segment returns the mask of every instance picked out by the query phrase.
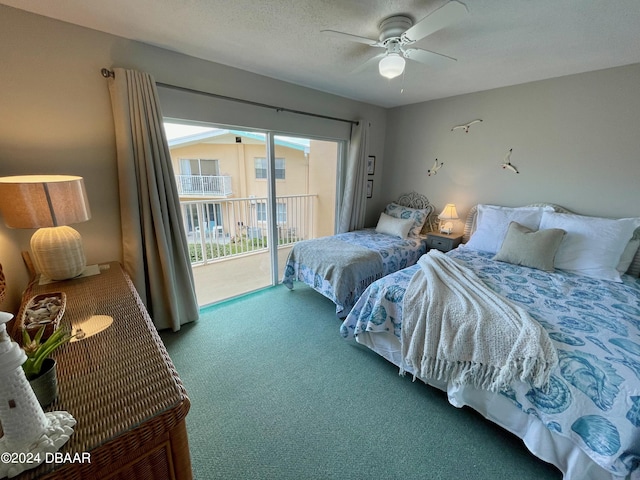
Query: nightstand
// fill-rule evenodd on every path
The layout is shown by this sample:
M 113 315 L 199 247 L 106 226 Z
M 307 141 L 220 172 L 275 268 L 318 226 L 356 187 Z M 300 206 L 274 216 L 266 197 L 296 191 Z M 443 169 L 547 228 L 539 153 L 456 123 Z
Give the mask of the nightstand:
M 461 243 L 463 235 L 462 233 L 457 233 L 447 234 L 435 232 L 428 232 L 427 235 L 427 244 L 428 248 L 434 248 L 439 250 L 443 252 L 447 252 L 457 247 Z

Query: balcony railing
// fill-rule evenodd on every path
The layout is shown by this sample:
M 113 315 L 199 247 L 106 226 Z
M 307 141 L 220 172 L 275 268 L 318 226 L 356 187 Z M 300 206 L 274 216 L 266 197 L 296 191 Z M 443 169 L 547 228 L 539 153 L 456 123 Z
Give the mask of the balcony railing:
M 268 208 L 267 197 L 261 198 L 246 198 L 219 200 L 181 201 L 183 219 L 188 240 L 192 265 L 209 263 L 228 258 L 267 250 L 271 241 L 269 237 Z M 277 242 L 279 246 L 290 245 L 301 240 L 313 238 L 313 218 L 314 202 L 317 195 L 276 196 L 277 212 Z
M 232 193 L 231 176 L 185 175 L 176 175 L 176 181 L 178 188 L 179 195 L 203 195 L 225 197 L 229 197 Z

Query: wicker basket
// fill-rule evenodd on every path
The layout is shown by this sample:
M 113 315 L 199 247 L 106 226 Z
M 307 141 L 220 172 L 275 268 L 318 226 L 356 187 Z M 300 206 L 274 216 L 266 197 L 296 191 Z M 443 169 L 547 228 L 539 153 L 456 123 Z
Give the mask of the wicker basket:
M 22 328 L 26 329 L 32 338 L 43 325 L 45 329 L 42 337 L 42 341 L 46 340 L 58 327 L 65 310 L 66 304 L 66 294 L 63 292 L 52 292 L 33 296 L 29 301 L 23 311 L 22 316 Z

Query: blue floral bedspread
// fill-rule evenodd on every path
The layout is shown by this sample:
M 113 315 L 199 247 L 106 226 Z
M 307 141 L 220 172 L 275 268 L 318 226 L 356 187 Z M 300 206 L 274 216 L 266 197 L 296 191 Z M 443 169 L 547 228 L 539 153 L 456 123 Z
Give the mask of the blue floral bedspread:
M 622 283 L 602 281 L 560 271 L 552 273 L 491 260 L 492 255 L 461 247 L 448 254 L 469 267 L 493 290 L 525 308 L 548 332 L 558 352 L 559 365 L 552 375 L 548 391 L 537 390 L 522 382 L 500 393 L 526 414 L 535 415 L 549 430 L 569 438 L 599 465 L 616 475 L 626 475 L 634 471 L 632 478 L 640 478 L 640 279 L 624 275 Z M 393 332 L 399 339 L 402 322 L 402 301 L 406 286 L 418 267 L 413 266 L 377 281 L 362 295 L 341 327 L 342 337 L 351 338 L 361 332 Z
M 405 240 L 398 237 L 376 232 L 375 229 L 364 229 L 340 234 L 331 237 L 337 240 L 364 247 L 379 253 L 382 260 L 382 271 L 378 277 L 382 277 L 415 264 L 420 257 L 426 252 L 426 240 L 418 237 L 411 237 Z M 284 285 L 291 289 L 295 280 L 301 281 L 331 300 L 336 304 L 336 314 L 340 317 L 346 316 L 367 286 L 354 286 L 348 289 L 344 288 L 340 291 L 335 291 L 334 286 L 319 274 L 306 266 L 289 258 L 286 263 L 282 281 Z M 358 264 L 349 264 L 349 268 L 358 269 Z

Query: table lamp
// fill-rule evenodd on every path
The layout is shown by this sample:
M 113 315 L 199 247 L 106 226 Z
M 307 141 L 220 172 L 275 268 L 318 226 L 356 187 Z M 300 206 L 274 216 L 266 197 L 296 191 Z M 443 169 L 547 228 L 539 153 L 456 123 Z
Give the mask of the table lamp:
M 39 228 L 32 236 L 30 243 L 34 262 L 38 271 L 51 280 L 63 280 L 79 276 L 87 265 L 80 234 L 68 225 L 85 221 L 91 218 L 90 210 L 82 177 L 62 175 L 30 175 L 5 177 L 0 178 L 0 209 L 6 225 L 11 228 Z
M 446 204 L 443 210 L 438 216 L 440 223 L 440 233 L 452 234 L 453 229 L 453 224 L 452 220 L 456 220 L 460 218 L 459 217 L 456 209 L 455 204 Z

